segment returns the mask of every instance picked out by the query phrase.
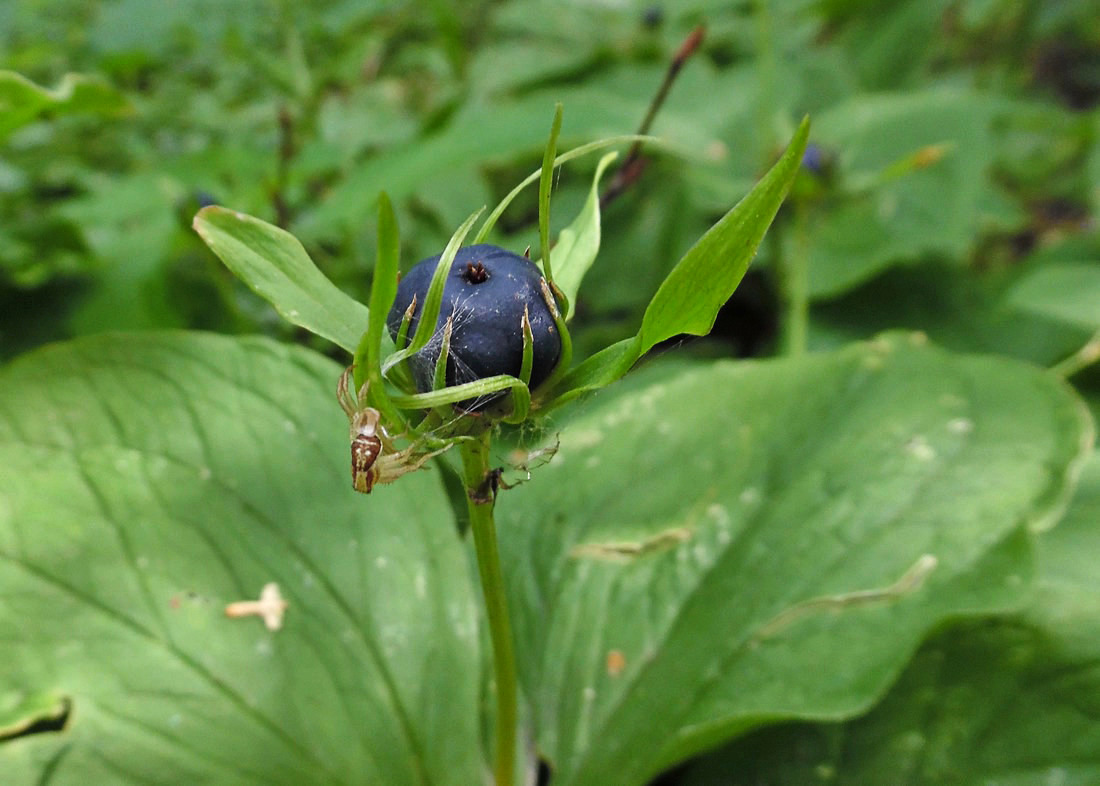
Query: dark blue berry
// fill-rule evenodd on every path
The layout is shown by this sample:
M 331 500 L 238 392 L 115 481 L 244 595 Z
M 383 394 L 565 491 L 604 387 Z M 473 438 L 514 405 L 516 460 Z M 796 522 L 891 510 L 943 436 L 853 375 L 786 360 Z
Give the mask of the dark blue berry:
M 523 355 L 522 319 L 526 308 L 533 332 L 533 363 L 530 384 L 533 389 L 547 378 L 557 364 L 561 350 L 561 340 L 542 290 L 543 277 L 537 266 L 526 258 L 492 245 L 483 244 L 460 248 L 452 264 L 444 287 L 442 305 L 432 341 L 409 360 L 417 389 L 424 393 L 432 389 L 435 365 L 439 355 L 443 330 L 448 318 L 454 316 L 446 377 L 448 386 L 502 374 L 520 376 Z M 417 305 L 408 330 L 410 341 L 415 332 L 431 280 L 441 255 L 418 262 L 400 281 L 395 301 L 387 317 L 387 327 L 396 340 L 405 313 L 415 294 Z

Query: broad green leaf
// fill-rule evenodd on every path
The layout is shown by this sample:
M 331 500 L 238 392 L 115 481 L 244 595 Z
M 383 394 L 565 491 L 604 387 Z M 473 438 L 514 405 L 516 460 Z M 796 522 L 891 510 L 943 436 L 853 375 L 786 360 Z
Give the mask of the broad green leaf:
M 616 157 L 617 153 L 609 153 L 602 157 L 597 166 L 591 190 L 583 208 L 571 224 L 560 232 L 553 250 L 554 282 L 565 295 L 568 306 L 565 316 L 567 320 L 572 317 L 578 292 L 584 276 L 595 261 L 600 245 L 600 208 L 599 185 L 601 177 L 606 168 Z
M 351 490 L 346 420 L 333 397 L 339 366 L 317 355 L 264 340 L 174 334 L 104 336 L 52 347 L 21 358 L 0 372 L 0 613 L 5 668 L 0 671 L 0 726 L 11 729 L 21 716 L 41 717 L 59 696 L 72 704 L 65 730 L 22 737 L 0 744 L 0 768 L 5 783 L 233 783 L 237 784 L 476 783 L 482 779 L 477 604 L 466 554 L 453 529 L 448 505 L 431 471 L 413 473 L 367 497 Z M 289 604 L 280 630 L 269 632 L 257 618 L 227 619 L 226 604 L 255 597 L 273 581 Z
M 618 397 L 600 400 L 563 430 L 555 460 L 497 506 L 502 557 L 508 571 L 523 684 L 531 703 L 537 743 L 562 784 L 641 783 L 668 766 L 762 724 L 785 718 L 852 718 L 881 697 L 928 632 L 950 619 L 1018 608 L 1024 600 L 1031 571 L 1030 530 L 1044 529 L 1060 515 L 1090 433 L 1083 405 L 1054 375 L 1010 360 L 949 354 L 914 336 L 891 335 L 832 354 L 760 363 L 721 363 Z
M 1062 263 L 1046 265 L 1035 270 L 1020 281 L 1009 294 L 1008 303 L 1013 306 L 1089 329 L 1100 328 L 1100 265 L 1093 263 L 1070 264 Z
M 108 115 L 116 115 L 131 110 L 131 105 L 126 97 L 100 77 L 72 73 L 66 74 L 55 89 L 41 87 L 15 71 L 0 70 L 0 141 L 18 128 L 32 122 L 47 110 L 55 114 L 68 113 L 84 113 Z
M 1100 676 L 1100 603 L 1096 591 L 1096 554 L 1100 552 L 1100 462 L 1094 454 L 1065 520 L 1038 540 L 1037 595 L 1020 619 L 957 625 L 926 644 L 881 704 L 866 716 L 846 724 L 823 725 L 797 724 L 765 730 L 698 762 L 681 781 L 686 786 L 739 783 L 806 784 L 826 775 L 831 784 L 863 784 L 887 780 L 896 784 L 996 784 L 1003 786 L 1048 783 L 1085 786 L 1100 782 Z
M 195 218 L 193 226 L 203 240 L 231 271 L 254 291 L 273 305 L 278 313 L 290 322 L 333 342 L 353 355 L 368 324 L 368 309 L 337 288 L 314 264 L 299 241 L 286 231 L 253 217 L 221 207 L 212 206 L 201 209 Z
M 709 230 L 685 255 L 667 277 L 647 307 L 639 334 L 641 354 L 660 342 L 679 334 L 706 335 L 712 327 L 718 311 L 737 287 L 748 268 L 759 244 L 783 201 L 798 170 L 809 134 L 809 121 L 807 117 L 802 122 L 784 154 L 753 190 Z

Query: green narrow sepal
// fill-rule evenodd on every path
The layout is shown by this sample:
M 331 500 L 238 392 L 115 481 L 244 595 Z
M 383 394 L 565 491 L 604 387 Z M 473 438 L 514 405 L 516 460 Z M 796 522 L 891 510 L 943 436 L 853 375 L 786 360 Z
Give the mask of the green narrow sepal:
M 525 306 L 524 314 L 521 323 L 523 342 L 523 352 L 521 368 L 519 379 L 526 385 L 530 385 L 530 381 L 533 365 L 533 348 L 534 338 L 527 307 Z
M 525 384 L 515 377 L 507 375 L 497 375 L 425 393 L 398 395 L 391 396 L 394 404 L 403 409 L 429 409 L 443 405 L 489 395 L 505 390 L 522 388 L 529 401 L 529 393 Z
M 484 210 L 484 207 L 471 214 L 456 231 L 447 244 L 434 272 L 426 296 L 421 316 L 410 347 L 406 350 L 410 355 L 426 346 L 435 330 L 442 303 L 443 292 L 451 266 L 463 240 L 473 224 Z
M 383 375 L 391 368 L 426 346 L 434 332 L 441 308 L 443 293 L 448 273 L 463 240 L 473 224 L 484 210 L 483 206 L 469 216 L 452 236 L 440 258 L 432 277 L 415 333 L 409 346 L 398 350 L 387 358 L 382 368 Z
M 558 156 L 554 159 L 553 166 L 558 167 L 594 151 L 618 145 L 642 143 L 669 149 L 668 145 L 658 138 L 644 135 L 622 135 L 603 139 L 582 145 Z M 485 220 L 474 239 L 473 244 L 484 243 L 502 214 L 523 190 L 541 178 L 541 168 L 530 174 L 509 192 L 493 210 Z
M 451 338 L 453 327 L 453 313 L 447 320 L 444 327 L 441 344 L 440 353 L 436 361 L 433 380 L 433 390 L 440 390 L 446 387 L 446 373 L 449 356 Z
M 560 133 L 563 114 L 563 107 L 560 102 L 555 105 L 555 113 L 548 141 L 545 149 L 539 185 L 538 212 L 541 259 L 544 277 L 552 284 L 553 279 L 550 255 L 549 226 L 550 195 L 552 184 L 557 141 Z
M 407 346 L 409 338 L 408 334 L 412 319 L 415 314 L 417 303 L 417 299 L 414 294 L 409 305 L 403 315 L 402 320 L 395 343 L 395 345 L 398 351 L 404 350 Z
M 382 375 L 381 360 L 385 347 L 389 340 L 386 324 L 387 316 L 396 296 L 400 253 L 400 237 L 396 217 L 390 200 L 386 192 L 380 192 L 378 204 L 378 221 L 377 250 L 369 304 L 368 329 L 356 352 L 354 378 L 358 388 L 366 380 L 370 381 L 368 396 L 370 405 L 381 411 L 386 422 L 393 428 L 400 429 L 404 427 L 404 421 L 396 407 L 390 401 Z
M 512 402 L 512 410 L 511 414 L 503 419 L 505 423 L 514 424 L 519 424 L 526 420 L 530 410 L 530 403 L 531 397 L 529 389 L 525 383 L 517 386 L 512 386 L 510 390 Z
M 543 297 L 550 311 L 560 338 L 561 348 L 557 364 L 549 376 L 540 384 L 535 392 L 536 397 L 540 392 L 551 390 L 569 369 L 572 359 L 572 348 L 571 337 L 562 312 L 558 307 L 549 283 L 545 279 L 540 282 Z

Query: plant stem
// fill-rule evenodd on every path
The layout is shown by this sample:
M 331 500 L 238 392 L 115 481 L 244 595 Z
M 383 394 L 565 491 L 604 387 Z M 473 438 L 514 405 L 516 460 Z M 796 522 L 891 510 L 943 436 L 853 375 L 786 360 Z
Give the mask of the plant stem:
M 1053 372 L 1064 378 L 1069 378 L 1100 360 L 1100 331 L 1097 331 L 1084 346 L 1068 357 L 1051 367 Z
M 759 147 L 758 159 L 766 168 L 773 159 L 776 142 L 774 125 L 777 107 L 776 103 L 777 91 L 777 55 L 774 42 L 772 12 L 770 0 L 756 0 L 754 5 L 756 41 L 756 54 L 759 77 L 759 93 L 756 106 L 756 128 Z
M 296 154 L 296 147 L 294 137 L 294 119 L 289 109 L 285 106 L 281 106 L 278 111 L 279 144 L 276 174 L 271 196 L 275 215 L 275 224 L 284 229 L 288 228 L 292 219 L 291 210 L 287 201 L 286 192 L 291 164 Z
M 809 299 L 807 232 L 807 209 L 802 199 L 795 197 L 791 202 L 793 213 L 792 231 L 788 237 L 779 231 L 782 227 L 772 228 L 775 235 L 776 266 L 783 305 L 782 340 L 782 354 L 786 356 L 797 356 L 805 353 L 807 346 Z
M 657 93 L 652 100 L 645 116 L 637 132 L 640 137 L 646 135 L 669 93 L 678 75 L 686 62 L 699 48 L 705 36 L 705 27 L 699 24 L 682 43 L 673 58 Z M 609 185 L 600 198 L 600 208 L 604 209 L 624 192 L 641 176 L 646 163 L 641 154 L 642 143 L 639 139 L 633 143 Z
M 497 703 L 496 721 L 495 786 L 512 786 L 514 781 L 516 737 L 518 719 L 517 702 L 517 676 L 513 641 L 504 588 L 493 517 L 495 490 L 490 483 L 489 448 L 491 432 L 486 432 L 479 437 L 462 443 L 460 449 L 462 458 L 470 522 L 473 535 L 492 647 Z

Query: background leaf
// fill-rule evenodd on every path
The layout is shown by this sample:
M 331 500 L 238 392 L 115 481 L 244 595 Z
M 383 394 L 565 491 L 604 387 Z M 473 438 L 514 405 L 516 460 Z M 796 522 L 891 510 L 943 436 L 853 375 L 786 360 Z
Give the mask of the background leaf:
M 1100 779 L 1100 680 L 1096 665 L 1100 650 L 1100 606 L 1095 589 L 1095 557 L 1100 545 L 1100 464 L 1094 454 L 1084 473 L 1078 493 L 1062 524 L 1038 540 L 1037 595 L 1019 619 L 957 625 L 926 644 L 880 706 L 864 717 L 845 725 L 794 724 L 761 731 L 698 763 L 679 781 L 686 786 L 753 783 L 762 777 L 775 784 L 802 784 L 824 778 L 836 784 L 859 784 L 887 780 L 899 784 L 1041 783 L 1090 784 Z
M 23 737 L 0 745 L 0 769 L 9 783 L 128 783 L 477 783 L 481 775 L 476 601 L 466 558 L 450 523 L 449 508 L 430 471 L 403 478 L 404 493 L 361 496 L 350 488 L 346 422 L 333 397 L 339 367 L 313 353 L 268 342 L 178 334 L 104 337 L 58 346 L 25 357 L 0 372 L 0 558 L 0 629 L 5 666 L 0 675 L 0 726 L 8 726 L 60 695 L 72 703 L 65 730 Z M 290 603 L 282 630 L 269 633 L 257 619 L 227 619 L 222 611 L 228 602 L 254 597 L 273 580 Z
M 1063 263 L 1047 265 L 1034 271 L 1019 282 L 1009 295 L 1008 303 L 1021 309 L 1091 329 L 1100 328 L 1100 265 L 1093 263 L 1070 264 Z
M 285 319 L 335 343 L 353 355 L 368 324 L 368 309 L 341 291 L 318 270 L 298 240 L 291 234 L 259 219 L 220 207 L 212 206 L 201 209 L 194 221 L 194 228 L 214 253 L 257 294 L 270 302 Z
M 995 152 L 991 127 L 999 106 L 989 97 L 961 90 L 932 89 L 904 94 L 859 95 L 815 118 L 816 139 L 837 156 L 841 177 L 852 191 L 830 201 L 814 214 L 809 230 L 810 294 L 816 298 L 836 296 L 896 263 L 913 262 L 933 254 L 957 260 L 969 251 L 980 226 L 988 219 L 982 208 L 994 199 L 986 174 Z M 921 150 L 929 155 L 920 165 L 902 163 L 920 160 Z
M 83 113 L 108 115 L 119 114 L 129 110 L 131 106 L 127 98 L 100 76 L 70 73 L 65 75 L 55 89 L 43 88 L 16 72 L 0 70 L 0 140 L 18 128 L 32 122 L 47 111 L 57 114 L 72 113 Z
M 880 332 L 892 325 L 922 330 L 936 343 L 960 352 L 1000 353 L 1040 365 L 1050 365 L 1080 347 L 1089 337 L 1088 330 L 1012 303 L 1012 287 L 1019 271 L 1006 271 L 1007 275 L 983 274 L 959 268 L 951 264 L 929 264 L 918 267 L 896 267 L 844 296 L 815 306 L 812 337 L 815 348 L 835 348 L 853 340 Z
M 1056 521 L 1072 485 L 1073 471 L 1091 436 L 1083 406 L 1052 376 L 1001 358 L 956 356 L 928 346 L 916 335 L 887 337 L 833 354 L 759 364 L 719 364 L 597 404 L 562 430 L 560 450 L 547 469 L 499 506 L 503 564 L 530 565 L 532 570 L 510 572 L 523 683 L 532 704 L 537 741 L 562 784 L 638 783 L 695 752 L 777 718 L 849 717 L 864 711 L 885 691 L 928 632 L 949 618 L 1015 609 L 1025 600 L 1031 569 L 1030 530 Z M 822 596 L 888 587 L 928 553 L 939 561 L 920 589 L 893 600 L 787 617 L 789 608 Z

